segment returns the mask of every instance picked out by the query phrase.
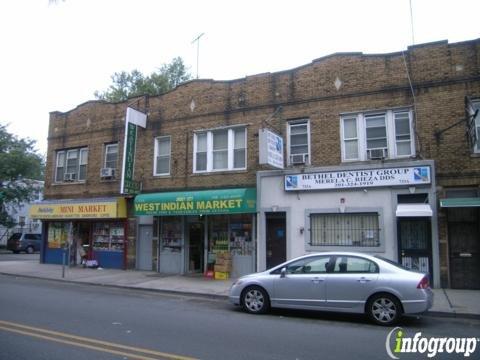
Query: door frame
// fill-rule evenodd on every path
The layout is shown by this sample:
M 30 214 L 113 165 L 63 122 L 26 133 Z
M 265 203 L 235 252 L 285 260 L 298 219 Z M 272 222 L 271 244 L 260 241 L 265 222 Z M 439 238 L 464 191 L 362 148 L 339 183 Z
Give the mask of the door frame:
M 205 271 L 206 263 L 206 253 L 207 233 L 206 216 L 201 216 L 201 218 L 194 216 L 186 216 L 184 224 L 185 251 L 184 258 L 184 273 L 187 274 L 203 273 Z M 201 246 L 202 252 L 200 257 L 201 261 L 200 272 L 190 271 L 190 224 L 202 224 L 203 228 L 203 233 L 201 242 Z
M 269 212 L 265 213 L 265 250 L 266 248 L 265 257 L 265 263 L 267 268 L 269 268 L 278 265 L 283 262 L 288 260 L 288 248 L 287 233 L 288 235 L 287 226 L 287 213 L 283 211 L 276 212 Z M 269 242 L 268 238 L 269 232 L 269 220 L 283 220 L 284 226 L 284 247 L 285 259 L 278 264 L 268 265 L 268 246 Z

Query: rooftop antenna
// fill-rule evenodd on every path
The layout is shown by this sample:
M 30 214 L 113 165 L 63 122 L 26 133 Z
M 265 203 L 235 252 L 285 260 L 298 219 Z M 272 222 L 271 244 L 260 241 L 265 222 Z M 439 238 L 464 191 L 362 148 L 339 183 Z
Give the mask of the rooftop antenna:
M 192 44 L 196 42 L 197 42 L 197 73 L 196 77 L 198 80 L 199 76 L 199 47 L 200 39 L 204 34 L 205 33 L 201 33 L 200 35 L 195 38 L 192 42 Z

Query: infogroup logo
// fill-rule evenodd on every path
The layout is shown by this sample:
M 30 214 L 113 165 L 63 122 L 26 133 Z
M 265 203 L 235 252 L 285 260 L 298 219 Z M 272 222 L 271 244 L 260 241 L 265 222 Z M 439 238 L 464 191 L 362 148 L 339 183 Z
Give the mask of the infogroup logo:
M 463 354 L 464 357 L 468 357 L 476 351 L 477 345 L 480 341 L 480 338 L 473 337 L 469 338 L 441 337 L 432 337 L 428 338 L 424 336 L 423 337 L 421 332 L 417 332 L 413 337 L 408 337 L 405 331 L 400 327 L 396 327 L 388 333 L 385 344 L 387 353 L 392 359 L 400 359 L 400 354 L 407 353 L 426 354 L 428 358 L 432 358 L 439 354 L 445 353 L 450 354 Z

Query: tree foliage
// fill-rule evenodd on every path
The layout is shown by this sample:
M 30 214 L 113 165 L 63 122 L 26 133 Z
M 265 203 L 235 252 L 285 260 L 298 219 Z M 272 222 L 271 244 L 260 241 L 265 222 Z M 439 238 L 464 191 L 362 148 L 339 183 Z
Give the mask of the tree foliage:
M 23 202 L 32 200 L 38 191 L 34 180 L 40 180 L 43 178 L 44 166 L 44 159 L 36 151 L 34 147 L 36 141 L 29 139 L 23 139 L 9 133 L 4 125 L 0 125 L 0 225 L 11 227 L 14 223 L 13 220 L 7 212 L 7 208 L 15 208 Z
M 159 95 L 168 91 L 174 88 L 181 83 L 193 78 L 184 64 L 182 58 L 176 57 L 168 64 L 163 64 L 158 71 L 146 76 L 136 69 L 130 72 L 122 71 L 111 76 L 112 84 L 106 91 L 102 92 L 96 91 L 94 94 L 97 99 L 104 100 L 111 102 L 120 102 L 132 97 L 144 95 Z

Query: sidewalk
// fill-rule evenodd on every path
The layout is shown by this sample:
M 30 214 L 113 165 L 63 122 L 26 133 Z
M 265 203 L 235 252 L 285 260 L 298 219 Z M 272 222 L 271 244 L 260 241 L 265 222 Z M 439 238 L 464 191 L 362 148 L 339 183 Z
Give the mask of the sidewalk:
M 62 281 L 107 286 L 158 291 L 212 297 L 226 300 L 233 280 L 214 280 L 199 276 L 166 275 L 151 271 L 129 271 L 109 269 L 86 269 L 81 267 L 65 268 L 65 277 L 62 279 L 62 265 L 41 264 L 36 261 L 0 261 L 0 274 L 11 275 Z M 480 318 L 480 290 L 434 289 L 435 299 L 433 308 L 429 310 L 430 315 Z

